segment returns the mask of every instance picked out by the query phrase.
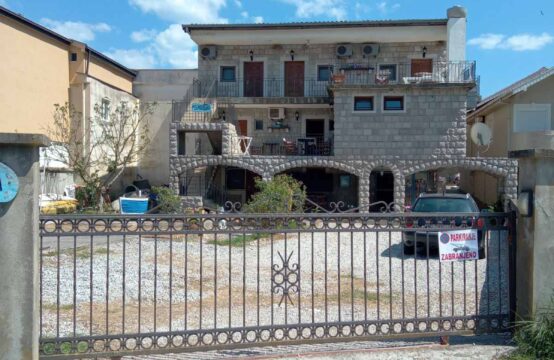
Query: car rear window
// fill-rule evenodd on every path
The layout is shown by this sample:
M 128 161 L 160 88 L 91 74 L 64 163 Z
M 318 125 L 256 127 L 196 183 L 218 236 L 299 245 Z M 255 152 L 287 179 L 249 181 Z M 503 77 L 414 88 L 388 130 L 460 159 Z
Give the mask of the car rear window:
M 417 200 L 417 201 L 412 210 L 415 212 L 474 212 L 478 211 L 473 205 L 469 199 L 449 198 L 421 198 Z

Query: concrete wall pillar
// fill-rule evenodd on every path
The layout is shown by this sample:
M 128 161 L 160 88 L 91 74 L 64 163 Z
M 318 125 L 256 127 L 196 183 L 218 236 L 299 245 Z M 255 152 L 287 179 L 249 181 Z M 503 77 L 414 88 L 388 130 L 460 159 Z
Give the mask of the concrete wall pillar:
M 455 6 L 448 9 L 447 12 L 448 19 L 447 24 L 447 51 L 448 61 L 466 61 L 466 36 L 467 12 L 465 8 L 459 6 Z
M 549 306 L 554 292 L 554 278 L 552 274 L 552 263 L 554 263 L 554 242 L 552 236 L 554 232 L 554 222 L 552 218 L 554 211 L 554 150 L 527 150 L 515 152 L 509 155 L 518 158 L 520 173 L 526 175 L 519 178 L 519 192 L 532 190 L 533 203 L 531 216 L 519 215 L 517 225 L 516 278 L 516 311 L 518 315 L 525 317 L 531 317 L 539 310 Z
M 48 146 L 48 140 L 44 135 L 0 133 L 0 161 L 14 171 L 19 181 L 19 190 L 17 196 L 12 201 L 0 204 L 0 275 L 0 344 L 1 359 L 38 359 L 39 347 L 39 250 L 39 218 L 38 197 L 40 189 L 39 154 L 39 146 Z

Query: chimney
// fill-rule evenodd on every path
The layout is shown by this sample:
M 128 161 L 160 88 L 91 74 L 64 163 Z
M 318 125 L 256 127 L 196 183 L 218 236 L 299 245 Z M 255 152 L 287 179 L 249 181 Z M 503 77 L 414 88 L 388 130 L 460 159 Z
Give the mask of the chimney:
M 447 10 L 447 15 L 448 19 L 447 24 L 447 51 L 448 61 L 466 61 L 466 35 L 467 11 L 464 7 L 458 6 L 453 6 Z

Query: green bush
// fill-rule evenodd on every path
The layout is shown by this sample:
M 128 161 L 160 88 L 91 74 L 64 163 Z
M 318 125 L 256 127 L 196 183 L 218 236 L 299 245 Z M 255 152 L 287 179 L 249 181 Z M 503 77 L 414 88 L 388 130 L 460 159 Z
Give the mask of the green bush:
M 253 195 L 249 201 L 244 207 L 244 212 L 253 213 L 282 213 L 303 212 L 306 199 L 306 190 L 302 183 L 296 180 L 292 177 L 288 175 L 279 175 L 268 181 L 264 181 L 258 178 L 255 185 L 259 191 Z
M 514 339 L 519 348 L 509 358 L 516 359 L 528 358 L 539 359 L 554 359 L 554 297 L 549 307 L 538 312 L 533 320 L 519 321 L 516 325 L 516 331 Z
M 177 213 L 181 212 L 181 201 L 180 197 L 173 192 L 170 188 L 164 187 L 152 187 L 152 193 L 157 195 L 158 207 L 157 206 L 158 212 L 167 214 L 172 213 Z

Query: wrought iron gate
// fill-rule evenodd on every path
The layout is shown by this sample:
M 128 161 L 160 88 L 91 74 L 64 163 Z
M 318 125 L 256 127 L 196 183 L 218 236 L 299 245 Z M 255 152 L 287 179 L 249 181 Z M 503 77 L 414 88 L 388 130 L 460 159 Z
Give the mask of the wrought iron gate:
M 40 293 L 41 297 L 40 352 L 42 357 L 69 357 L 186 351 L 293 343 L 401 336 L 449 335 L 457 333 L 506 331 L 511 321 L 512 296 L 514 220 L 508 213 L 454 214 L 376 213 L 335 213 L 328 214 L 253 215 L 233 214 L 169 216 L 161 215 L 121 216 L 43 216 L 41 220 Z M 481 219 L 485 259 L 442 264 L 433 250 L 437 230 L 452 230 L 476 226 L 476 215 Z M 428 246 L 412 255 L 404 253 L 402 239 L 405 231 L 416 231 L 425 237 Z

